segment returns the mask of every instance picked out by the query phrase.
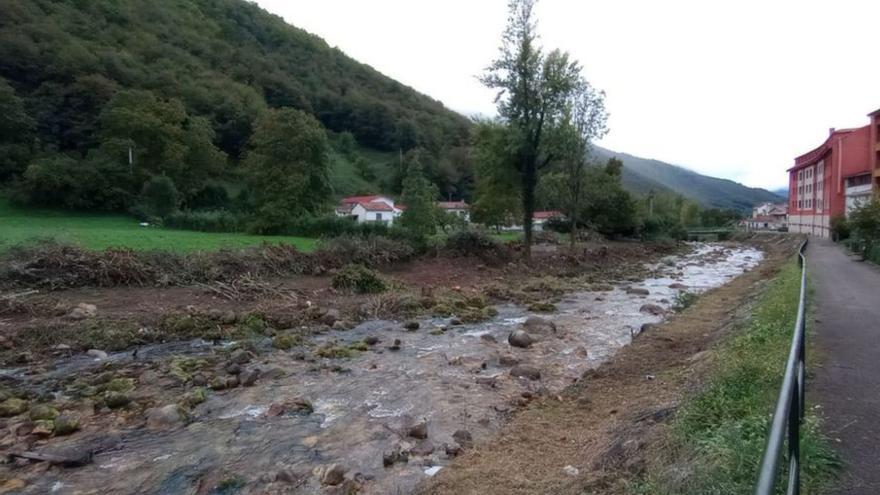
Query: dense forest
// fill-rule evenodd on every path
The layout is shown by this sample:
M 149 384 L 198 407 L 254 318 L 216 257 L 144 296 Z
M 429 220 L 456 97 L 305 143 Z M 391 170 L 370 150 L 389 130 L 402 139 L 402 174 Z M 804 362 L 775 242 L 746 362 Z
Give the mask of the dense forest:
M 340 181 L 349 187 L 336 193 L 352 193 L 384 180 L 382 188 L 399 189 L 402 176 L 386 163 L 411 149 L 422 148 L 429 174 L 446 196 L 460 196 L 469 178 L 449 155 L 457 153 L 468 143 L 469 121 L 441 104 L 347 56 L 318 37 L 291 26 L 253 4 L 238 0 L 160 0 L 148 2 L 133 0 L 5 0 L 0 8 L 0 181 L 10 183 L 30 201 L 78 208 L 127 209 L 143 184 L 156 174 L 171 177 L 185 204 L 205 195 L 204 186 L 212 182 L 235 183 L 258 117 L 271 108 L 292 107 L 312 116 L 328 131 Z

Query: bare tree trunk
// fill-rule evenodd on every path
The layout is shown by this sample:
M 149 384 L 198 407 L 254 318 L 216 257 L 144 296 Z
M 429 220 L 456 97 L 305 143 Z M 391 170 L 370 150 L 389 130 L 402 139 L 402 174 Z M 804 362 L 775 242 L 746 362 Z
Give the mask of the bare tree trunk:
M 570 250 L 573 252 L 575 248 L 578 232 L 576 213 L 572 212 L 570 235 Z
M 533 225 L 534 207 L 535 199 L 534 195 L 537 179 L 537 173 L 534 161 L 526 158 L 524 163 L 523 180 L 523 207 L 524 249 L 524 257 L 527 261 L 531 259 L 531 250 L 533 239 L 533 233 L 532 229 Z

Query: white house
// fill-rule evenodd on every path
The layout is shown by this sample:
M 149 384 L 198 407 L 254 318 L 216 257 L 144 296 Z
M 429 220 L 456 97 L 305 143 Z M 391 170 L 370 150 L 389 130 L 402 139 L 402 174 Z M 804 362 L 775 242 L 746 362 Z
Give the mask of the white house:
M 752 216 L 742 222 L 748 228 L 754 230 L 780 230 L 788 227 L 788 208 L 787 204 L 775 204 L 767 202 L 753 208 Z
M 470 221 L 469 212 L 469 205 L 463 201 L 449 201 L 445 202 L 441 201 L 436 204 L 441 209 L 451 214 L 458 216 L 468 222 Z
M 376 195 L 360 196 L 343 198 L 340 202 L 340 206 L 336 210 L 337 216 L 354 218 L 358 223 L 373 222 L 377 222 L 392 225 L 395 219 L 402 213 L 402 209 L 396 206 L 394 200 L 386 196 Z

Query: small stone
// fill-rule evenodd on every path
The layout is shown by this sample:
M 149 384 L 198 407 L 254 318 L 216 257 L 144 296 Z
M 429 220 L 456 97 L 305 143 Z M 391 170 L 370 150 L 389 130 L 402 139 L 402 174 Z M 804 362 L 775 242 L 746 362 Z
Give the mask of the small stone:
M 520 361 L 514 357 L 509 355 L 503 355 L 499 357 L 499 364 L 502 366 L 513 366 L 518 365 Z
M 315 448 L 318 443 L 318 437 L 313 435 L 314 436 L 309 436 L 303 439 L 302 444 L 307 447 L 310 448 Z
M 207 378 L 204 374 L 200 373 L 195 373 L 192 377 L 191 381 L 194 386 L 201 387 L 206 386 L 208 382 Z
M 447 455 L 451 458 L 458 456 L 462 452 L 462 447 L 456 443 L 451 443 L 445 444 L 444 449 Z
M 486 342 L 495 343 L 497 343 L 497 339 L 492 335 L 487 333 L 480 336 L 480 339 Z
M 276 481 L 285 483 L 296 484 L 300 483 L 308 474 L 300 472 L 290 469 L 281 469 L 276 473 L 275 480 Z
M 420 456 L 426 456 L 430 455 L 434 452 L 435 448 L 433 442 L 429 439 L 424 439 L 416 446 L 411 449 L 410 452 L 415 455 Z
M 536 316 L 530 316 L 522 325 L 524 330 L 532 334 L 539 334 L 550 335 L 555 334 L 557 329 L 555 323 L 544 318 Z
M 410 427 L 408 431 L 408 435 L 414 438 L 421 439 L 426 439 L 428 436 L 428 427 L 427 422 L 423 420 L 416 424 Z
M 177 404 L 169 404 L 164 406 L 155 408 L 148 409 L 146 412 L 147 419 L 146 424 L 147 428 L 153 430 L 168 430 L 183 426 L 186 420 L 186 415 Z
M 36 404 L 31 407 L 29 412 L 29 416 L 32 421 L 43 420 L 53 420 L 59 415 L 58 411 L 54 408 L 46 404 Z
M 216 376 L 210 380 L 208 386 L 213 390 L 222 390 L 226 388 L 226 381 L 222 377 Z
M 579 469 L 576 468 L 570 465 L 567 465 L 562 469 L 564 473 L 570 476 L 578 476 L 579 474 Z
M 97 313 L 97 308 L 95 305 L 86 303 L 80 303 L 68 314 L 68 318 L 75 320 L 81 320 L 94 317 Z
M 649 314 L 655 316 L 661 316 L 665 314 L 665 310 L 660 306 L 656 304 L 645 304 L 640 307 L 639 312 Z
M 39 420 L 34 422 L 34 426 L 31 432 L 34 435 L 40 437 L 49 437 L 55 429 L 54 421 L 50 420 Z
M 370 346 L 372 346 L 376 344 L 380 341 L 378 337 L 372 335 L 365 337 L 363 340 L 364 343 Z
M 237 320 L 237 316 L 235 312 L 230 310 L 223 313 L 220 319 L 222 324 L 230 325 L 235 324 Z
M 391 466 L 396 463 L 407 463 L 409 459 L 409 453 L 402 450 L 399 445 L 394 448 L 390 450 L 383 452 L 383 466 L 387 468 Z
M 410 331 L 414 331 L 419 329 L 421 324 L 417 321 L 413 320 L 409 320 L 403 324 L 403 326 L 406 330 Z
M 233 362 L 232 363 L 228 363 L 225 368 L 225 371 L 230 374 L 236 375 L 240 373 L 241 373 L 242 370 L 241 365 Z
M 99 360 L 103 360 L 108 358 L 108 354 L 104 351 L 96 349 L 90 349 L 85 353 L 89 356 Z
M 462 321 L 458 318 L 453 318 L 449 321 L 449 325 L 452 326 L 458 326 L 462 325 Z
M 668 286 L 669 288 L 674 289 L 685 290 L 689 288 L 689 286 L 685 284 L 676 282 L 677 283 L 673 283 Z
M 464 449 L 470 449 L 473 445 L 473 441 L 472 436 L 470 432 L 466 430 L 458 430 L 453 433 L 452 437 L 457 443 L 460 447 Z
M 242 364 L 247 364 L 251 360 L 251 356 L 249 352 L 243 349 L 235 349 L 230 356 L 229 360 L 231 363 Z
M 62 343 L 52 347 L 53 350 L 56 351 L 60 352 L 69 351 L 71 348 L 71 346 Z
M 238 386 L 239 386 L 240 382 L 238 376 L 233 375 L 226 378 L 225 381 L 226 388 L 234 388 Z
M 644 288 L 630 288 L 626 290 L 627 295 L 628 294 L 635 295 L 646 296 L 650 294 L 649 290 L 648 290 Z
M 340 484 L 344 481 L 344 477 L 346 472 L 345 468 L 338 464 L 331 464 L 322 470 L 321 479 L 321 484 L 324 485 L 335 486 Z
M 259 378 L 261 372 L 259 368 L 247 368 L 241 372 L 238 376 L 240 382 L 242 386 L 248 387 L 253 386 Z
M 525 365 L 520 364 L 512 368 L 510 372 L 511 376 L 518 377 L 526 378 L 530 380 L 538 380 L 541 378 L 541 374 L 539 370 L 531 366 Z
M 325 325 L 333 327 L 336 322 L 340 319 L 341 315 L 339 310 L 335 309 L 328 309 L 323 315 L 319 317 L 319 321 Z
M 389 350 L 393 351 L 397 351 L 401 349 L 401 345 L 402 343 L 400 339 L 394 339 L 393 343 L 390 347 L 389 345 Z
M 496 387 L 496 381 L 497 381 L 496 377 L 477 377 L 475 380 L 478 385 L 483 385 L 492 388 Z
M 127 406 L 131 401 L 131 397 L 125 392 L 112 391 L 104 393 L 104 400 L 108 408 L 114 409 L 121 408 Z
M 534 339 L 528 333 L 523 330 L 518 329 L 511 332 L 508 337 L 508 342 L 511 346 L 523 348 L 528 348 L 534 343 Z

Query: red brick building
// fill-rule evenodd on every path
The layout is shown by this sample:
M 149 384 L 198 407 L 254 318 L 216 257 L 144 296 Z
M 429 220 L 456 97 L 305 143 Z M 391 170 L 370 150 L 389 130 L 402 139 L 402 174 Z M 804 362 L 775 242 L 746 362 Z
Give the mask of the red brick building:
M 859 128 L 837 130 L 832 128 L 826 141 L 816 148 L 796 158 L 794 166 L 789 169 L 789 231 L 825 237 L 830 237 L 830 222 L 832 218 L 845 215 L 858 204 L 870 199 L 873 190 L 880 188 L 880 121 L 880 109 L 869 115 L 871 121 L 869 125 Z

